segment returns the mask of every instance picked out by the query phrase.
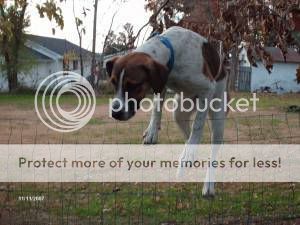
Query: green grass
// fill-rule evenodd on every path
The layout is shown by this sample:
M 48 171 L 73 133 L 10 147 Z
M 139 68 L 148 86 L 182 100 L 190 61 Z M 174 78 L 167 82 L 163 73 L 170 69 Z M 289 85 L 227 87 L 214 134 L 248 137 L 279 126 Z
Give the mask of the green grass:
M 35 96 L 32 94 L 0 94 L 0 106 L 15 106 L 19 108 L 31 108 L 34 106 Z M 70 105 L 76 105 L 78 102 L 76 96 L 72 95 L 63 95 L 59 100 L 60 104 L 65 105 L 63 104 Z M 105 96 L 101 96 L 96 98 L 97 105 L 104 105 L 109 103 L 109 97 Z M 50 98 L 49 96 L 46 96 L 46 103 L 48 103 Z M 39 96 L 38 100 L 40 100 L 37 102 L 40 102 L 42 98 Z
M 264 109 L 276 109 L 286 111 L 287 106 L 296 105 L 300 105 L 300 94 L 286 94 L 282 95 L 272 94 L 257 94 L 257 98 L 259 98 L 259 102 L 258 100 L 257 106 L 259 110 Z M 250 93 L 235 93 L 233 94 L 232 94 L 231 98 L 237 98 L 235 99 L 242 98 L 250 99 L 254 96 Z M 251 101 L 251 106 L 253 105 Z
M 154 198 L 152 192 L 146 189 L 144 194 L 137 192 L 131 196 L 126 192 L 132 192 L 129 186 L 129 190 L 123 189 L 120 193 L 107 195 L 104 200 L 99 197 L 92 195 L 90 203 L 88 205 L 77 208 L 74 213 L 79 217 L 84 218 L 98 216 L 103 212 L 107 222 L 111 222 L 115 219 L 122 224 L 131 217 L 136 219 L 143 215 L 145 221 L 152 221 L 148 224 L 157 224 L 168 221 L 176 221 L 177 223 L 192 224 L 195 218 L 199 218 L 204 219 L 209 217 L 209 215 L 221 215 L 225 218 L 242 218 L 249 214 L 255 217 L 267 217 L 276 214 L 285 217 L 289 217 L 289 213 L 288 207 L 294 206 L 296 210 L 296 214 L 299 216 L 300 211 L 297 209 L 295 199 L 299 199 L 300 196 L 298 191 L 293 197 L 295 200 L 291 199 L 292 194 L 287 190 L 283 191 L 275 186 L 271 188 L 265 193 L 258 191 L 251 192 L 243 189 L 238 195 L 232 193 L 224 192 L 217 195 L 216 199 L 212 200 L 206 200 L 202 198 L 200 192 L 195 192 L 195 185 L 181 185 L 186 188 L 180 191 L 176 188 L 170 188 L 160 193 Z M 243 186 L 248 186 L 248 183 Z
M 300 105 L 300 94 L 287 94 L 283 95 L 269 94 L 256 94 L 259 99 L 257 106 L 259 110 L 273 109 L 277 109 L 281 111 L 286 111 L 287 106 L 296 105 Z M 32 108 L 34 105 L 34 95 L 29 93 L 27 94 L 0 94 L 0 105 L 10 105 L 22 108 Z M 60 98 L 60 104 L 77 105 L 77 98 L 72 95 L 65 95 Z M 238 98 L 244 98 L 249 99 L 253 97 L 251 93 L 235 93 L 230 96 L 236 99 L 234 102 L 235 104 Z M 110 96 L 101 96 L 96 98 L 97 105 L 104 105 L 109 103 Z M 47 103 L 49 100 L 49 96 L 46 96 Z M 172 98 L 172 95 L 167 96 Z M 151 95 L 147 97 L 152 98 Z M 38 99 L 41 100 L 41 98 Z
M 50 192 L 46 191 L 45 187 L 41 187 L 28 185 L 23 185 L 23 193 L 19 191 L 15 191 L 11 197 L 32 193 L 31 195 L 45 195 L 46 199 L 45 202 L 50 202 L 48 213 L 55 218 L 71 217 L 75 216 L 79 218 L 79 221 L 84 221 L 89 218 L 96 218 L 103 217 L 105 224 L 114 224 L 115 220 L 119 224 L 128 224 L 128 220 L 137 221 L 143 217 L 145 224 L 159 224 L 169 221 L 175 221 L 179 224 L 194 224 L 195 219 L 208 221 L 209 216 L 213 220 L 222 215 L 224 219 L 229 225 L 234 223 L 230 220 L 237 219 L 244 220 L 249 215 L 254 218 L 264 219 L 269 218 L 274 218 L 274 214 L 280 219 L 300 217 L 300 206 L 299 208 L 300 194 L 299 185 L 285 184 L 246 184 L 217 184 L 217 194 L 215 199 L 203 199 L 201 195 L 201 184 L 157 184 L 109 184 L 100 184 L 92 183 L 87 185 L 79 184 L 75 185 L 65 184 L 61 187 L 50 184 Z M 18 202 L 16 206 L 20 209 L 27 209 L 38 206 L 31 202 Z M 47 205 L 38 205 L 40 211 L 47 210 Z M 112 192 L 116 185 L 120 191 Z
M 94 118 L 93 118 L 89 121 L 88 125 L 101 125 L 105 124 L 105 121 L 100 119 Z

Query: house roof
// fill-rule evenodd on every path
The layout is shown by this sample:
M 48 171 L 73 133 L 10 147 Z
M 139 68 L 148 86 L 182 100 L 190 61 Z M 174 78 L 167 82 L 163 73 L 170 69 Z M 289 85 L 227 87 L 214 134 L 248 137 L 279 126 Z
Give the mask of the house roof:
M 33 35 L 27 35 L 28 40 L 29 40 L 38 44 L 62 56 L 66 53 L 72 51 L 78 54 L 79 54 L 80 50 L 80 48 L 79 46 L 68 41 L 64 39 L 63 39 L 48 37 Z M 87 56 L 92 54 L 91 52 L 83 48 L 82 49 L 83 56 Z
M 39 59 L 45 60 L 49 60 L 52 58 L 47 57 L 47 56 L 36 51 L 26 46 L 25 46 L 24 50 L 31 56 Z
M 280 62 L 284 63 L 285 62 L 284 57 L 282 52 L 279 48 L 273 47 L 267 47 L 265 48 L 268 53 L 271 54 L 272 58 L 273 58 L 274 62 Z M 288 54 L 286 56 L 286 62 L 289 63 L 300 63 L 300 54 L 298 52 L 291 48 L 288 49 Z

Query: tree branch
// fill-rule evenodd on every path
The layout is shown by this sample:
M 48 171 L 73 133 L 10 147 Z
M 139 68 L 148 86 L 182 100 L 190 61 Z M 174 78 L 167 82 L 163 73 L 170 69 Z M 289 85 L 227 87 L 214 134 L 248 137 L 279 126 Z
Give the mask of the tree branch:
M 145 25 L 140 28 L 140 29 L 137 33 L 136 37 L 134 39 L 133 43 L 135 43 L 135 42 L 144 28 L 150 24 L 153 19 L 156 19 L 159 14 L 162 10 L 164 8 L 165 8 L 170 1 L 171 0 L 166 0 L 163 5 L 159 8 L 157 12 L 152 15 L 149 20 Z
M 74 0 L 73 1 L 73 14 L 75 21 L 76 28 L 78 35 L 80 39 L 82 38 L 81 35 L 80 28 L 79 30 L 79 25 L 77 23 L 77 19 L 75 11 L 75 4 Z
M 115 17 L 117 15 L 118 11 L 116 11 L 113 16 L 111 20 L 110 26 L 107 34 L 104 41 L 102 52 L 103 55 L 105 50 L 105 49 L 107 46 L 107 42 L 110 32 L 111 32 Z

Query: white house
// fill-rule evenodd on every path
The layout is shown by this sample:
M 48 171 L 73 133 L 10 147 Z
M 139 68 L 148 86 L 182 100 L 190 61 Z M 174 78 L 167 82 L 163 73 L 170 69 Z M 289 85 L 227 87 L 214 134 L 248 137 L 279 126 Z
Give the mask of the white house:
M 31 64 L 28 69 L 18 75 L 18 79 L 20 86 L 35 89 L 42 80 L 49 75 L 53 73 L 65 70 L 69 70 L 75 72 L 80 73 L 80 64 L 79 55 L 80 47 L 66 40 L 62 39 L 39 36 L 32 35 L 28 35 L 24 48 L 26 52 L 26 57 L 20 59 L 25 63 Z M 92 53 L 88 50 L 82 49 L 83 56 L 84 62 L 84 76 L 86 77 L 90 75 L 91 65 L 91 57 Z M 8 90 L 8 83 L 4 71 L 0 71 L 0 91 L 4 92 Z
M 253 92 L 258 91 L 265 88 L 269 89 L 273 92 L 283 93 L 292 92 L 300 92 L 300 85 L 296 81 L 296 74 L 300 64 L 300 54 L 292 49 L 288 49 L 287 57 L 285 62 L 282 52 L 279 48 L 271 47 L 265 47 L 266 51 L 271 54 L 274 61 L 274 67 L 271 75 L 266 69 L 262 62 L 257 62 L 258 67 L 252 67 L 251 78 L 249 82 L 251 82 L 251 91 Z M 240 54 L 241 66 L 245 68 L 250 67 L 249 61 L 247 57 L 247 53 L 244 49 Z M 244 76 L 241 73 L 240 76 Z

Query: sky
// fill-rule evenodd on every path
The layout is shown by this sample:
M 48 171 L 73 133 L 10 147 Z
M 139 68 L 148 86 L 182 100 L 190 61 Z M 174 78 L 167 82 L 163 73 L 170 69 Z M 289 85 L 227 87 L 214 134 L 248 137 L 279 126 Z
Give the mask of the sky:
M 117 12 L 112 29 L 117 32 L 122 30 L 122 26 L 128 22 L 134 25 L 135 33 L 149 20 L 149 12 L 146 12 L 144 8 L 145 0 L 127 0 L 126 3 L 121 3 L 121 0 L 99 0 L 97 27 L 97 37 L 96 52 L 101 52 L 104 40 L 104 38 L 108 31 L 113 14 Z M 76 29 L 73 11 L 73 0 L 66 0 L 66 2 L 59 3 L 59 5 L 62 9 L 64 18 L 65 25 L 63 30 L 57 27 L 53 21 L 52 23 L 46 18 L 40 18 L 36 8 L 36 4 L 44 2 L 43 0 L 29 0 L 30 4 L 28 10 L 28 14 L 31 19 L 31 26 L 26 30 L 28 33 L 43 36 L 61 38 L 65 39 L 78 45 L 79 40 Z M 93 10 L 93 4 L 94 0 L 74 0 L 75 12 L 76 16 L 82 19 L 86 30 L 86 34 L 83 38 L 83 48 L 91 50 L 92 46 L 93 20 L 94 15 Z M 83 5 L 86 8 L 90 9 L 90 10 L 85 18 L 82 14 Z M 148 33 L 151 29 L 145 28 L 141 36 L 141 40 L 147 31 Z M 56 28 L 55 36 L 52 33 L 52 28 Z

